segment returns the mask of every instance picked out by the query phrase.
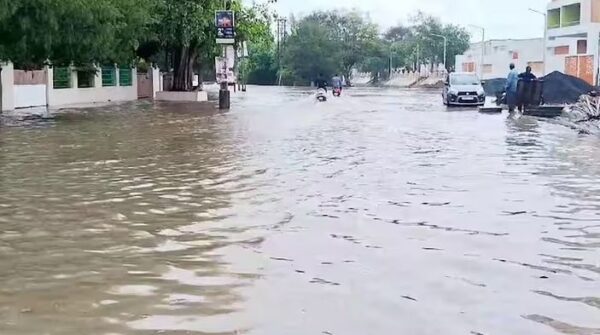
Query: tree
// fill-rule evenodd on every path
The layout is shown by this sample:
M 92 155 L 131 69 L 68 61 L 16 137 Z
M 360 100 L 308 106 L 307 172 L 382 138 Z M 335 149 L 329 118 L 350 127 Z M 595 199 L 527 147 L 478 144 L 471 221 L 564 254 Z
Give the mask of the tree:
M 366 19 L 358 11 L 329 11 L 325 12 L 316 12 L 303 19 L 324 26 L 327 31 L 329 36 L 340 43 L 340 63 L 341 67 L 338 71 L 349 77 L 351 73 L 352 68 L 369 56 L 369 52 L 375 47 L 379 40 L 378 31 L 377 26 Z
M 421 63 L 443 63 L 444 61 L 448 64 L 454 59 L 456 55 L 461 54 L 469 48 L 470 40 L 470 34 L 464 28 L 453 25 L 443 25 L 438 18 L 419 12 L 412 18 L 412 43 L 416 43 L 419 47 Z M 443 41 L 440 37 L 433 36 L 433 34 L 445 36 L 448 41 L 447 59 L 443 60 Z
M 317 11 L 299 20 L 294 19 L 291 23 L 291 35 L 285 42 L 286 46 L 283 53 L 283 67 L 279 72 L 290 76 L 290 79 L 306 83 L 313 79 L 320 73 L 327 76 L 337 73 L 350 77 L 352 69 L 363 61 L 379 48 L 379 40 L 377 26 L 371 23 L 358 12 L 354 11 Z
M 251 7 L 241 6 L 241 3 L 236 6 L 238 13 L 237 18 L 235 47 L 236 51 L 245 43 L 249 48 L 248 52 L 251 58 L 244 60 L 240 59 L 235 62 L 238 66 L 238 79 L 247 83 L 264 84 L 272 84 L 275 82 L 276 72 L 273 44 L 274 42 L 271 30 L 271 24 L 273 20 L 273 15 L 267 5 L 263 4 L 253 4 Z
M 173 91 L 191 91 L 193 87 L 194 68 L 198 63 L 201 52 L 212 54 L 216 48 L 215 43 L 216 35 L 214 25 L 214 13 L 220 6 L 221 2 L 216 0 L 159 0 L 154 30 L 158 41 L 167 56 L 171 58 L 173 69 Z M 146 43 L 156 42 L 151 40 Z
M 173 70 L 173 90 L 180 91 L 187 91 L 192 90 L 194 73 L 203 73 L 214 72 L 214 59 L 221 53 L 221 47 L 216 44 L 216 28 L 214 24 L 214 14 L 216 10 L 223 9 L 221 0 L 158 0 L 156 20 L 153 29 L 154 33 L 144 42 L 137 55 L 147 60 L 161 63 L 163 68 L 168 71 Z M 227 9 L 236 11 L 236 33 L 235 44 L 236 50 L 242 41 L 261 41 L 270 37 L 270 13 L 267 5 L 244 6 L 241 0 L 227 1 Z
M 54 64 L 88 64 L 110 62 L 131 62 L 135 56 L 135 50 L 139 44 L 139 40 L 148 27 L 153 0 L 98 0 L 92 1 L 70 0 L 21 0 L 7 3 L 0 11 L 0 58 L 13 61 L 18 67 L 27 68 L 38 67 L 47 62 Z
M 285 72 L 292 75 L 294 80 L 305 84 L 310 82 L 315 79 L 318 74 L 322 74 L 326 76 L 330 76 L 342 69 L 342 65 L 340 61 L 342 58 L 342 46 L 339 40 L 332 37 L 329 30 L 324 26 L 312 20 L 302 20 L 287 40 L 282 59 Z
M 274 46 L 273 45 L 273 39 L 271 35 L 271 40 L 268 40 L 260 42 L 253 42 L 249 44 L 249 58 L 242 63 L 243 64 L 240 69 L 240 75 L 246 83 L 262 85 L 270 85 L 275 83 L 277 79 L 277 64 Z
M 403 25 L 398 25 L 388 29 L 384 34 L 384 40 L 391 43 L 397 42 L 401 42 L 409 40 L 412 36 L 412 32 L 411 28 Z

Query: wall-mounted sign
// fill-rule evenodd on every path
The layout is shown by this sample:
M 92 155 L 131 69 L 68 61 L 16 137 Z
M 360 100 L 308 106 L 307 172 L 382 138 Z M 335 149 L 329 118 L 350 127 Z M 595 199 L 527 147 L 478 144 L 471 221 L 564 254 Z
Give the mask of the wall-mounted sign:
M 224 11 L 217 11 L 215 15 L 215 21 L 217 32 L 217 38 L 216 40 L 218 44 L 235 44 L 235 15 L 234 11 Z

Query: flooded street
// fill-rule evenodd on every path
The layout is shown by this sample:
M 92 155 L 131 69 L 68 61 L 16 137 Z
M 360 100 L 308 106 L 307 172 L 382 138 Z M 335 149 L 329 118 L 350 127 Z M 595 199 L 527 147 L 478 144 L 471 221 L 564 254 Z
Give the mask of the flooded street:
M 129 334 L 372 335 L 397 334 L 433 335 L 446 334 L 600 334 L 600 137 L 580 135 L 567 127 L 534 118 L 508 119 L 506 115 L 482 115 L 473 110 L 445 109 L 438 92 L 395 90 L 356 89 L 328 103 L 316 104 L 306 90 L 251 87 L 246 95 L 233 94 L 232 110 L 223 113 L 205 107 L 141 103 L 63 113 L 55 121 L 22 127 L 0 127 L 0 335 L 45 334 Z

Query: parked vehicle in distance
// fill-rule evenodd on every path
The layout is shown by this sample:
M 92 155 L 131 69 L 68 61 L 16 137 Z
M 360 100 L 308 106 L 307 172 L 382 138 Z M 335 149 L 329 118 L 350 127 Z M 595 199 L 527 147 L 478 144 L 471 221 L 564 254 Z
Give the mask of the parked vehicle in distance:
M 456 72 L 448 74 L 442 94 L 444 104 L 448 106 L 483 106 L 485 103 L 485 92 L 483 88 L 482 83 L 476 73 L 464 73 Z

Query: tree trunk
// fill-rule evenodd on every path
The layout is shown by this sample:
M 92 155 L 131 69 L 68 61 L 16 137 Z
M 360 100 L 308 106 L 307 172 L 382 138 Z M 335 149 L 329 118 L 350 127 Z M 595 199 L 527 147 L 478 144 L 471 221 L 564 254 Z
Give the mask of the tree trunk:
M 193 87 L 193 80 L 194 76 L 193 65 L 195 61 L 197 54 L 194 48 L 186 47 L 182 47 L 175 51 L 175 59 L 173 79 L 173 91 L 192 91 Z

